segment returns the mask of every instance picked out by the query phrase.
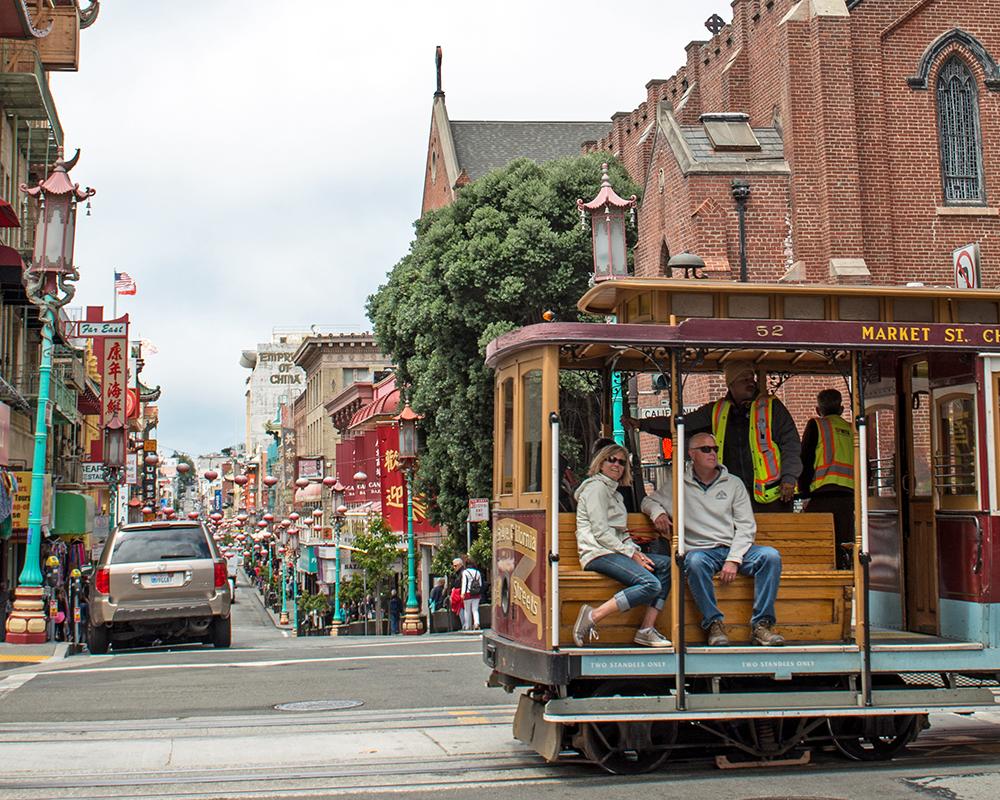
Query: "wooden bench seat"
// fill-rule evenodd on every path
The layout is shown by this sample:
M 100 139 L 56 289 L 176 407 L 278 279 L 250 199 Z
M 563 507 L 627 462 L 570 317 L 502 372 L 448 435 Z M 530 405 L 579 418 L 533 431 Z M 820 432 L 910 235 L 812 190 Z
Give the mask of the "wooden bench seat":
M 848 639 L 850 634 L 850 604 L 853 587 L 853 572 L 835 569 L 835 540 L 832 514 L 757 514 L 757 544 L 774 546 L 782 555 L 782 579 L 776 604 L 777 628 L 789 641 L 838 641 Z M 572 628 L 581 604 L 599 605 L 620 589 L 621 584 L 600 574 L 582 569 L 579 562 L 575 532 L 575 514 L 562 513 L 559 527 L 560 645 L 572 646 Z M 716 577 L 715 592 L 733 644 L 750 640 L 749 620 L 753 603 L 753 579 L 739 575 L 730 585 L 722 586 Z M 601 645 L 630 643 L 645 609 L 632 609 L 625 614 L 614 614 L 599 625 Z M 700 625 L 701 615 L 688 589 L 685 613 L 685 637 L 689 644 L 700 644 L 706 640 Z M 654 537 L 657 533 L 644 514 L 629 514 L 628 526 L 635 536 Z M 669 636 L 673 626 L 669 600 L 657 623 L 660 630 Z

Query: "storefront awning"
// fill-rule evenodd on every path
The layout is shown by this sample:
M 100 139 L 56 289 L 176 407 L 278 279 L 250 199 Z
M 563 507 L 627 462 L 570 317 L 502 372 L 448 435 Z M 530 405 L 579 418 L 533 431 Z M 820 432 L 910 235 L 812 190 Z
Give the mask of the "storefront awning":
M 94 525 L 95 506 L 93 498 L 89 496 L 71 492 L 55 492 L 55 520 L 52 530 L 54 534 L 62 536 L 82 536 L 93 531 Z

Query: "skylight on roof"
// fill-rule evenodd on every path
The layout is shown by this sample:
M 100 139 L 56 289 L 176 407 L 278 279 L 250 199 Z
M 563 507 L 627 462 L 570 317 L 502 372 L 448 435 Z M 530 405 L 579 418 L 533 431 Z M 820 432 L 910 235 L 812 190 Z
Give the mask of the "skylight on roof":
M 761 151 L 761 146 L 749 123 L 749 116 L 744 113 L 709 113 L 701 115 L 700 120 L 712 146 L 717 151 Z

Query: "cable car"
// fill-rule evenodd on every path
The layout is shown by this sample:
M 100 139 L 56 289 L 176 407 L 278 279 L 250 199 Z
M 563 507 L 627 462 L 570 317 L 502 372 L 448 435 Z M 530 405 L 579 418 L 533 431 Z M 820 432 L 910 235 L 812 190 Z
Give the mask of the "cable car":
M 995 710 L 1000 663 L 1000 430 L 1000 291 L 888 286 L 769 285 L 702 280 L 624 278 L 597 283 L 578 301 L 581 312 L 615 318 L 617 323 L 544 323 L 517 329 L 489 343 L 486 360 L 495 373 L 493 626 L 482 642 L 491 685 L 520 692 L 513 733 L 551 762 L 572 751 L 615 773 L 648 771 L 692 745 L 711 750 L 722 765 L 738 759 L 802 763 L 815 748 L 833 746 L 849 759 L 890 759 L 920 733 L 932 713 Z M 576 648 L 571 630 L 581 603 L 600 604 L 621 586 L 579 566 L 573 512 L 560 511 L 561 447 L 589 445 L 588 435 L 612 436 L 615 385 L 634 386 L 627 404 L 661 404 L 671 412 L 672 454 L 679 461 L 685 452 L 685 410 L 721 396 L 719 371 L 731 359 L 749 359 L 757 366 L 760 391 L 781 392 L 801 428 L 819 386 L 840 389 L 854 437 L 854 540 L 847 569 L 838 559 L 831 514 L 757 514 L 757 543 L 776 546 L 784 559 L 775 626 L 787 641 L 780 649 L 749 645 L 750 578 L 715 588 L 733 640 L 729 647 L 708 647 L 684 579 L 685 528 L 680 471 L 649 446 L 639 485 L 673 480 L 673 534 L 665 546 L 674 558 L 671 593 L 657 623 L 673 646 L 656 650 L 631 644 L 640 609 L 602 621 L 599 641 Z M 629 531 L 635 536 L 657 535 L 643 514 L 629 514 Z M 570 402 L 566 386 L 592 386 L 588 403 Z

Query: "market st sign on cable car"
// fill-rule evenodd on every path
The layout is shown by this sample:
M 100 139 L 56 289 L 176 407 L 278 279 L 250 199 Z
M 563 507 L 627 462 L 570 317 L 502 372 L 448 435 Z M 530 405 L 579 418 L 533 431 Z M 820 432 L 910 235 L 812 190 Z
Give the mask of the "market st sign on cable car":
M 702 318 L 684 320 L 678 327 L 678 338 L 685 343 L 728 344 L 752 345 L 768 349 L 788 347 L 906 349 L 911 346 L 923 349 L 970 349 L 993 348 L 1000 344 L 1000 325 L 923 323 L 911 324 L 842 321 L 764 320 L 723 320 Z
M 123 337 L 127 336 L 128 320 L 116 321 L 98 321 L 70 320 L 65 323 L 65 333 L 70 338 L 84 338 Z

